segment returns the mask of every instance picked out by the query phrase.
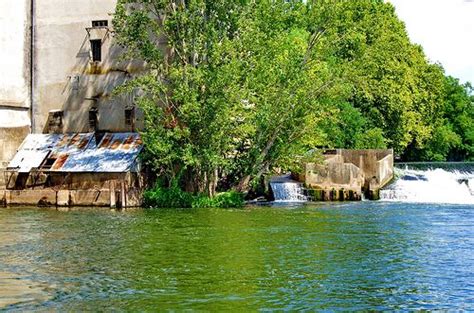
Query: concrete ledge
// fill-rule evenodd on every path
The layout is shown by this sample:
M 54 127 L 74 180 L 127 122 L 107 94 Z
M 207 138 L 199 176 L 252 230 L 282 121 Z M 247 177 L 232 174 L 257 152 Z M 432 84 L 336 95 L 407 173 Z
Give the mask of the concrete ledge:
M 44 206 L 68 207 L 75 206 L 113 207 L 116 205 L 114 197 L 111 197 L 111 191 L 106 189 L 98 190 L 58 190 L 44 189 L 42 190 L 0 190 L 0 204 L 8 206 L 9 205 L 21 205 Z M 130 191 L 127 203 L 122 204 L 122 207 L 137 207 L 141 205 L 141 194 L 135 191 Z
M 347 189 L 322 189 L 310 188 L 306 190 L 306 191 L 310 201 L 359 201 L 362 199 L 360 191 L 353 190 Z

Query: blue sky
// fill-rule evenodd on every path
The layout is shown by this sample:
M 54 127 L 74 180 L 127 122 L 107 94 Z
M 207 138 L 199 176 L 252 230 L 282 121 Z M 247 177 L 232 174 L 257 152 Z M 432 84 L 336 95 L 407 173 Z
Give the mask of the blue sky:
M 431 61 L 441 63 L 448 74 L 458 78 L 463 82 L 469 81 L 474 84 L 474 0 L 387 0 L 395 6 L 398 16 L 405 22 L 410 38 L 414 42 L 422 45 L 425 52 Z

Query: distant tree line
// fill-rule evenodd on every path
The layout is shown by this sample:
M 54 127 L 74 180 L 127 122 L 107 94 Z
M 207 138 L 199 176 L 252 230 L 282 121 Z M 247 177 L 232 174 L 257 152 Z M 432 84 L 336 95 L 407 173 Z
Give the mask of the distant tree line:
M 140 88 L 142 96 L 137 101 L 144 113 L 146 125 L 142 135 L 146 146 L 144 160 L 161 179 L 162 186 L 177 186 L 184 190 L 213 196 L 217 190 L 246 190 L 259 182 L 262 175 L 275 169 L 290 170 L 295 167 L 317 147 L 336 148 L 392 148 L 404 160 L 472 160 L 474 156 L 474 100 L 471 86 L 446 75 L 441 65 L 429 63 L 421 47 L 410 42 L 403 22 L 397 17 L 393 6 L 381 0 L 336 1 L 332 0 L 307 1 L 193 0 L 119 0 L 114 19 L 115 38 L 125 49 L 125 58 L 145 60 L 148 68 L 143 74 L 122 86 L 120 91 L 125 93 Z

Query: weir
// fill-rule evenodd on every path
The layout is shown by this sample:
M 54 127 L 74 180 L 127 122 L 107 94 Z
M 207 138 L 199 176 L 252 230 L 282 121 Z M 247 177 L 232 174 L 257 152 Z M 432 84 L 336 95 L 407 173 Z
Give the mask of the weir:
M 418 203 L 435 203 L 458 204 L 474 204 L 474 163 L 408 163 L 404 164 L 397 164 L 395 171 L 396 180 L 384 189 L 380 191 L 380 199 L 386 201 L 394 201 Z
M 323 162 L 311 162 L 305 164 L 304 173 L 300 175 L 299 180 L 305 183 L 308 195 L 313 201 L 332 201 L 361 200 L 363 195 L 368 199 L 376 201 L 379 197 L 379 190 L 390 182 L 393 176 L 393 150 L 389 149 L 364 149 L 360 150 L 344 149 L 337 149 L 323 151 Z
M 277 202 L 304 202 L 308 200 L 307 196 L 305 194 L 302 183 L 295 181 L 291 179 L 290 175 L 285 175 L 283 176 L 274 177 L 270 183 L 271 188 L 273 193 L 274 199 Z

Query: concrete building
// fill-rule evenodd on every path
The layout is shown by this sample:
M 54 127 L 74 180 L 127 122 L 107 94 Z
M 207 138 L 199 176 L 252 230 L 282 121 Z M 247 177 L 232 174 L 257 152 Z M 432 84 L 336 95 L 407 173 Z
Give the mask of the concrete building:
M 80 132 L 132 132 L 143 123 L 140 113 L 133 106 L 133 96 L 113 96 L 112 92 L 116 86 L 129 79 L 143 68 L 142 62 L 124 62 L 120 60 L 121 50 L 113 41 L 113 31 L 112 18 L 117 0 L 18 0 L 0 2 L 0 46 L 0 64 L 2 71 L 0 78 L 0 167 L 4 166 L 13 156 L 21 143 L 28 133 L 57 133 Z
M 136 132 L 143 124 L 141 112 L 134 107 L 134 95 L 117 96 L 113 94 L 114 89 L 140 72 L 145 67 L 141 61 L 122 61 L 122 49 L 114 43 L 112 19 L 117 0 L 16 0 L 0 2 L 0 66 L 1 70 L 0 81 L 0 193 L 0 199 L 5 203 L 38 203 L 38 199 L 46 203 L 84 205 L 113 205 L 117 204 L 116 190 L 121 188 L 122 202 L 135 205 L 137 201 L 128 200 L 136 197 L 127 193 L 136 185 L 137 168 L 126 167 L 119 173 L 115 167 L 123 153 L 129 151 L 130 142 L 123 138 L 133 138 L 134 144 L 142 141 Z M 66 166 L 58 173 L 52 169 L 59 166 L 63 158 L 69 158 L 72 164 L 82 164 L 80 160 L 81 149 L 90 153 L 97 153 L 96 162 L 110 162 L 110 167 L 97 172 L 97 167 L 84 167 L 79 171 L 68 171 Z M 63 140 L 51 143 L 43 147 L 39 144 L 27 150 L 35 135 L 49 143 L 47 134 L 57 134 Z M 77 141 L 82 136 L 95 138 L 80 149 L 76 147 Z M 110 136 L 123 139 L 109 145 L 97 145 Z M 99 198 L 91 194 L 91 186 L 102 192 Z M 65 142 L 68 149 L 79 149 L 77 154 L 70 154 L 62 146 Z M 105 156 L 111 153 L 117 157 L 109 160 Z M 76 181 L 87 181 L 87 184 L 75 184 Z M 56 195 L 56 200 L 51 200 L 51 195 Z
M 376 200 L 378 199 L 379 190 L 389 183 L 392 180 L 394 172 L 393 167 L 394 158 L 392 149 L 369 149 L 363 150 L 338 149 L 334 150 L 327 150 L 324 154 L 324 161 L 322 164 L 314 163 L 305 163 L 304 175 L 298 178 L 306 185 L 309 196 L 314 200 L 360 200 L 363 194 L 369 199 Z
M 0 35 L 0 67 L 1 71 L 0 80 L 0 170 L 14 155 L 17 148 L 21 143 L 24 138 L 30 131 L 30 127 L 31 123 L 30 116 L 31 94 L 30 89 L 31 68 L 30 53 L 31 37 L 30 24 L 30 9 L 28 1 L 0 1 Z

